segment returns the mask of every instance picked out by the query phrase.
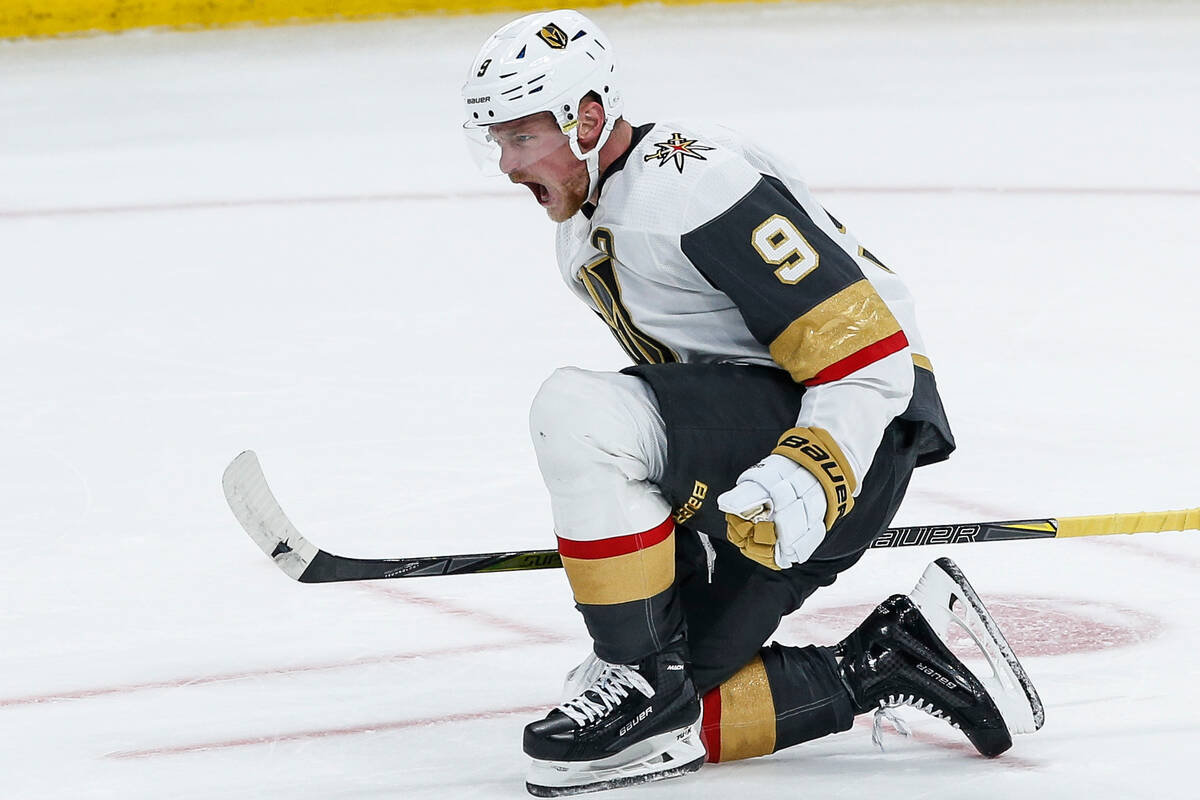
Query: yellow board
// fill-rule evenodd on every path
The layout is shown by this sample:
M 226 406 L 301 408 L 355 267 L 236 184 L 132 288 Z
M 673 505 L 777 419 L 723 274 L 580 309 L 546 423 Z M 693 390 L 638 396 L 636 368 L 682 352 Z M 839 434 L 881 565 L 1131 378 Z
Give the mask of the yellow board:
M 192 28 L 215 27 L 251 23 L 274 24 L 293 22 L 413 15 L 501 12 L 525 12 L 564 6 L 581 8 L 633 4 L 630 0 L 577 0 L 559 4 L 536 0 L 0 0 L 0 38 L 32 37 L 93 32 L 107 32 L 150 27 Z M 660 0 L 659 5 L 694 5 L 704 0 Z

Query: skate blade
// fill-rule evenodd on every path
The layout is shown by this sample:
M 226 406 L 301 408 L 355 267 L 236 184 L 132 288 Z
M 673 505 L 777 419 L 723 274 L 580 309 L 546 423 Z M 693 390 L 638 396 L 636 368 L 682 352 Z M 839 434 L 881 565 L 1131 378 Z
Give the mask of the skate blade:
M 700 724 L 698 720 L 689 727 L 652 737 L 608 758 L 590 762 L 568 762 L 533 760 L 527 778 L 526 787 L 529 793 L 538 797 L 557 797 L 624 787 L 680 776 L 700 769 L 707 757 L 699 736 Z
M 948 558 L 942 557 L 929 565 L 910 597 L 940 636 L 945 639 L 955 625 L 966 632 L 987 660 L 993 672 L 991 677 L 977 676 L 996 703 L 1011 734 L 1033 733 L 1044 725 L 1044 707 L 1035 687 L 980 598 L 959 568 Z

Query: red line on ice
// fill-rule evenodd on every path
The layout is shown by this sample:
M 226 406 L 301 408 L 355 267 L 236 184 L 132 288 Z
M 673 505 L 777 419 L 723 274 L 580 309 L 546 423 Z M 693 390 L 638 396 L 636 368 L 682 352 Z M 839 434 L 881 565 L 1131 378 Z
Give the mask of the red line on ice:
M 453 723 L 487 720 L 520 714 L 536 714 L 545 711 L 547 704 L 453 714 L 399 721 L 368 723 L 352 726 L 302 731 L 266 736 L 253 736 L 234 739 L 113 752 L 107 753 L 105 757 L 115 759 L 133 759 L 159 756 L 180 755 L 208 751 L 293 742 L 407 729 Z M 978 757 L 977 751 L 966 742 L 922 731 L 911 734 L 913 741 Z M 1010 754 L 1005 754 L 991 762 L 1007 768 L 1037 769 L 1040 765 Z M 870 715 L 860 715 L 855 721 L 855 727 L 866 728 L 873 724 Z M 895 737 L 898 742 L 901 737 L 896 733 Z
M 44 218 L 188 211 L 221 210 L 245 208 L 380 204 L 389 203 L 474 200 L 502 198 L 519 199 L 521 195 L 512 191 L 465 191 L 461 192 L 413 192 L 297 197 L 262 197 L 256 198 L 153 202 L 117 205 L 75 206 L 23 209 L 0 209 L 0 219 Z M 818 194 L 907 194 L 932 195 L 977 194 L 1040 196 L 1107 196 L 1200 197 L 1200 187 L 1128 187 L 1106 186 L 1092 187 L 974 186 L 828 186 L 816 188 Z
M 370 723 L 348 727 L 312 730 L 269 736 L 249 737 L 238 739 L 107 753 L 106 757 L 116 759 L 130 759 L 166 755 L 175 755 L 214 750 L 345 736 L 451 723 L 493 719 L 518 714 L 534 714 L 544 712 L 550 704 L 444 715 L 410 720 Z
M 442 613 L 468 618 L 491 628 L 507 630 L 523 637 L 520 641 L 463 645 L 420 651 L 369 656 L 343 661 L 285 667 L 278 667 L 85 689 L 71 690 L 19 697 L 0 698 L 0 708 L 134 693 L 144 691 L 180 688 L 253 678 L 324 671 L 403 661 L 467 655 L 479 652 L 514 649 L 531 643 L 548 644 L 569 641 L 568 637 L 538 629 L 508 618 L 475 609 L 461 607 L 447 601 L 417 594 L 394 587 L 383 587 L 363 584 L 359 588 L 414 604 L 432 608 Z
M 919 497 L 926 498 L 936 503 L 959 510 L 988 521 L 997 521 L 1007 519 L 1015 519 L 1019 517 L 1000 506 L 988 503 L 982 503 L 975 499 L 965 498 L 958 494 L 931 488 L 922 487 L 911 490 L 908 495 L 915 498 Z M 902 524 L 895 521 L 895 525 Z
M 516 642 L 503 642 L 465 645 L 420 651 L 369 656 L 342 661 L 286 667 L 269 668 L 131 684 L 56 692 L 22 697 L 0 698 L 0 708 L 68 700 L 83 699 L 152 690 L 181 688 L 244 679 L 342 669 L 368 665 L 474 654 L 483 651 L 514 649 L 527 645 L 528 641 Z
M 1113 603 L 1082 598 L 1052 597 L 987 593 L 984 600 L 1018 657 L 1055 656 L 1098 651 L 1142 644 L 1160 636 L 1166 627 L 1164 621 L 1151 613 Z M 784 620 L 777 634 L 794 641 L 835 641 L 870 613 L 872 606 L 863 604 L 803 610 Z M 971 657 L 977 656 L 975 646 L 964 633 L 956 629 L 948 636 L 951 649 Z
M 385 595 L 403 602 L 429 607 L 446 614 L 472 619 L 489 627 L 503 629 L 521 635 L 527 641 L 542 643 L 555 643 L 567 641 L 567 637 L 530 626 L 513 619 L 484 611 L 475 608 L 459 606 L 443 599 L 431 597 L 393 586 L 379 586 L 365 583 L 357 587 L 370 593 Z
M 1184 567 L 1192 569 L 1200 569 L 1200 560 L 1178 552 L 1167 552 L 1150 549 L 1143 546 L 1150 542 L 1145 537 L 1151 534 L 1135 534 L 1133 538 L 1113 536 L 1090 540 L 1098 545 L 1112 548 L 1123 549 L 1134 552 L 1138 555 L 1178 567 Z
M 184 201 L 149 202 L 136 204 L 84 206 L 32 209 L 0 209 L 0 219 L 38 218 L 130 214 L 183 211 L 200 211 L 248 208 L 375 204 L 447 200 L 461 201 L 512 196 L 519 197 L 515 192 L 405 193 L 329 196 L 270 197 Z

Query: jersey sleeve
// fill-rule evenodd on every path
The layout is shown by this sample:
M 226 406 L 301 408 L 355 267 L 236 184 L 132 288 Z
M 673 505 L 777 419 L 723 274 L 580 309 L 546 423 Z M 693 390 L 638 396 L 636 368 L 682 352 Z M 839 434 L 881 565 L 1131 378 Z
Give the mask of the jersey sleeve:
M 805 207 L 777 178 L 761 175 L 751 189 L 726 209 L 685 232 L 680 239 L 681 250 L 700 274 L 735 303 L 752 335 L 769 349 L 772 359 L 807 389 L 796 426 L 829 435 L 843 454 L 852 482 L 860 486 L 888 423 L 905 410 L 913 390 L 913 368 L 905 331 L 856 260 L 813 219 L 812 212 L 824 214 L 814 202 Z M 825 218 L 825 226 L 836 230 L 836 223 Z

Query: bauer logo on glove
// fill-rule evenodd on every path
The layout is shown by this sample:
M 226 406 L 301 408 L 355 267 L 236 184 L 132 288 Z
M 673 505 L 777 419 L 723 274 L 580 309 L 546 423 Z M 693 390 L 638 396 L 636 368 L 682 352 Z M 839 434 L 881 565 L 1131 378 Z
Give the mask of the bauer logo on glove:
M 854 478 L 833 438 L 821 429 L 796 428 L 786 432 L 771 455 L 742 473 L 733 488 L 718 497 L 718 507 L 726 514 L 728 539 L 749 558 L 772 569 L 782 569 L 805 562 L 823 541 L 827 532 L 853 505 Z
M 807 430 L 798 428 L 787 432 L 780 439 L 773 453 L 785 456 L 808 469 L 822 483 L 832 516 L 826 515 L 826 527 L 830 528 L 849 511 L 853 504 L 853 474 L 842 466 L 844 459 L 837 446 L 825 431 L 818 429 Z M 822 446 L 822 439 L 829 443 L 827 447 Z M 848 482 L 847 473 L 852 478 Z

